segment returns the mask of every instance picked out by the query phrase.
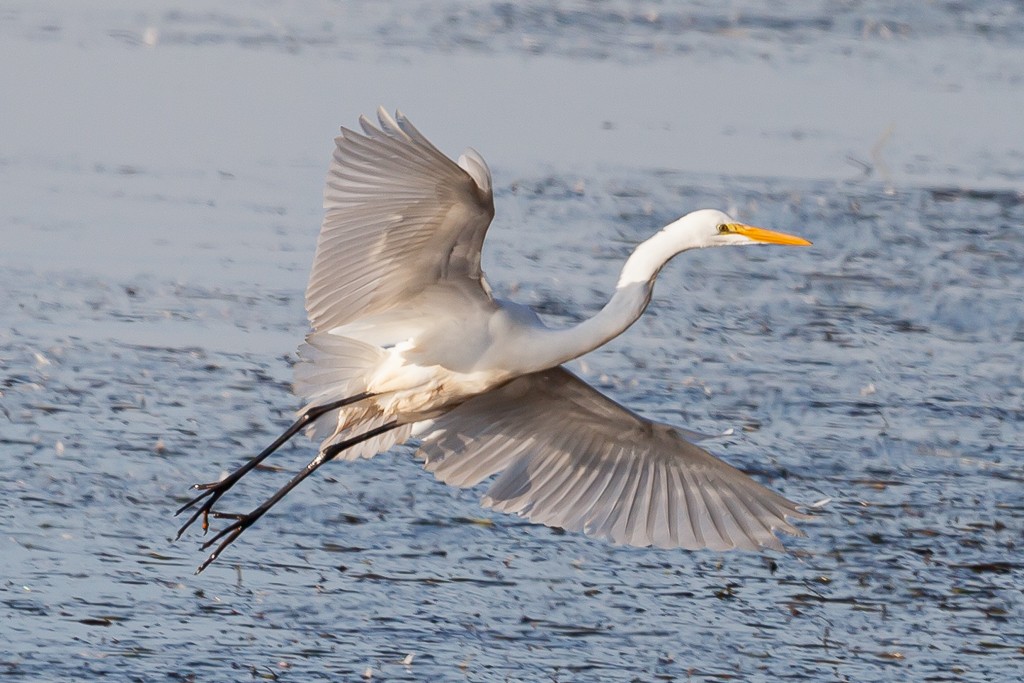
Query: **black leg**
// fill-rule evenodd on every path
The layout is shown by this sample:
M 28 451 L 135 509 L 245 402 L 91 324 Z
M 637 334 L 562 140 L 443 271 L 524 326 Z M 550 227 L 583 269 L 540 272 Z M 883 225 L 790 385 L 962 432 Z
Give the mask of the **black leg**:
M 324 414 L 336 409 L 368 398 L 372 395 L 364 392 L 354 396 L 311 408 L 305 413 L 271 444 L 257 455 L 220 481 L 202 484 L 196 484 L 191 488 L 203 491 L 178 509 L 175 516 L 196 505 L 206 497 L 206 502 L 195 511 L 177 532 L 175 540 L 179 539 L 184 532 L 201 516 L 203 517 L 202 528 L 205 533 L 208 529 L 208 517 L 215 503 L 244 476 L 274 452 L 304 427 Z
M 196 570 L 196 575 L 216 560 L 222 551 L 240 536 L 243 531 L 253 524 L 302 481 L 340 452 L 357 444 L 384 433 L 398 426 L 398 422 L 390 422 L 333 445 L 322 451 L 302 470 L 272 496 L 248 514 L 240 515 L 213 513 L 214 517 L 235 519 L 233 523 L 220 531 L 201 545 L 204 550 L 220 542 L 211 554 Z

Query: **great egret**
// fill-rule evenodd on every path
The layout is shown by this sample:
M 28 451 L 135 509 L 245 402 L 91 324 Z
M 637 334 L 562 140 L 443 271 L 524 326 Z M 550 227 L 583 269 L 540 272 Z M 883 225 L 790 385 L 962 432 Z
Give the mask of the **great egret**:
M 448 484 L 469 488 L 498 473 L 482 501 L 487 507 L 620 544 L 695 549 L 783 549 L 774 531 L 803 535 L 786 518 L 808 518 L 794 504 L 693 444 L 695 433 L 647 420 L 597 392 L 560 365 L 598 347 L 625 331 L 648 307 L 657 273 L 675 255 L 693 248 L 753 244 L 809 245 L 801 238 L 740 224 L 718 210 L 697 210 L 675 221 L 638 246 L 625 263 L 611 299 L 596 316 L 568 329 L 549 329 L 529 307 L 494 298 L 480 267 L 482 241 L 494 213 L 491 174 L 481 155 L 469 148 L 454 164 L 401 115 L 378 109 L 379 128 L 361 116 L 362 134 L 342 127 L 328 173 L 324 197 L 325 215 L 305 299 L 312 330 L 299 350 L 295 392 L 309 400 L 296 422 L 266 449 L 220 481 L 192 487 L 202 492 L 177 511 L 197 507 L 178 532 L 178 537 L 202 515 L 204 533 L 211 516 L 234 520 L 202 545 L 214 549 L 196 571 L 201 572 L 246 529 L 305 478 L 331 459 L 369 458 L 416 435 L 422 440 L 417 455 L 437 478 Z M 213 512 L 216 502 L 245 475 L 304 427 L 323 440 L 315 458 L 277 493 L 246 515 Z

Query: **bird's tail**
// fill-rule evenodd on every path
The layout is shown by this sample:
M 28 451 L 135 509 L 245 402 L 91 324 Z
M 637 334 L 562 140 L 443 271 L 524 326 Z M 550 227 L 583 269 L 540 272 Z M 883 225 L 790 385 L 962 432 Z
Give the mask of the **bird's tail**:
M 308 401 L 299 415 L 314 407 L 327 404 L 340 399 L 365 393 L 367 377 L 383 361 L 385 352 L 378 347 L 358 340 L 324 332 L 310 334 L 299 350 L 300 361 L 295 368 L 294 392 Z M 320 450 L 381 426 L 388 421 L 371 398 L 324 413 L 306 429 L 307 435 L 314 440 L 322 440 Z M 412 425 L 403 425 L 373 437 L 339 453 L 336 458 L 348 460 L 371 457 L 409 438 Z

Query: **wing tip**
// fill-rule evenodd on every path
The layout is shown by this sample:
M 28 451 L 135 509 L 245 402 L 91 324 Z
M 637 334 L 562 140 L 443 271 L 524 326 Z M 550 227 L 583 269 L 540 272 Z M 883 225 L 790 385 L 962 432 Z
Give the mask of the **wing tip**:
M 514 514 L 531 522 L 565 530 L 572 533 L 580 533 L 589 538 L 619 546 L 642 548 L 653 547 L 664 550 L 674 550 L 726 552 L 735 550 L 751 552 L 773 551 L 783 553 L 790 553 L 778 534 L 799 538 L 807 537 L 806 532 L 790 523 L 788 519 L 815 519 L 814 515 L 801 512 L 794 507 L 772 521 L 765 520 L 766 528 L 760 534 L 723 537 L 715 539 L 705 537 L 688 542 L 678 540 L 666 542 L 649 534 L 635 535 L 614 533 L 614 529 L 591 525 L 587 520 L 576 523 L 560 523 L 557 515 L 536 514 L 532 501 L 515 498 L 496 499 L 486 494 L 481 498 L 481 506 L 504 514 Z

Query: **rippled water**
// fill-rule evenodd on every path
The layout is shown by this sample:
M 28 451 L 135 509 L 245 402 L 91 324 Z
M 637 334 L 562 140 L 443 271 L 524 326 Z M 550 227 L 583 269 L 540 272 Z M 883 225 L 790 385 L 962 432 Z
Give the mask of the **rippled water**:
M 0 50 L 28 60 L 0 80 L 39 87 L 0 105 L 11 123 L 0 136 L 0 420 L 2 554 L 0 558 L 0 670 L 7 679 L 206 680 L 777 680 L 1013 680 L 1024 663 L 1024 497 L 1024 147 L 1000 118 L 1022 93 L 1021 8 L 996 2 L 909 5 L 895 14 L 876 3 L 806 4 L 797 9 L 616 3 L 410 5 L 270 3 L 168 7 L 147 13 L 109 0 L 82 11 L 37 2 L 2 10 Z M 170 543 L 188 486 L 231 468 L 277 436 L 298 404 L 289 392 L 294 349 L 306 330 L 301 296 L 319 222 L 319 191 L 333 127 L 378 104 L 396 102 L 449 152 L 475 144 L 494 165 L 498 210 L 484 265 L 502 294 L 538 307 L 553 324 L 568 324 L 599 310 L 630 247 L 685 210 L 707 205 L 815 240 L 814 249 L 715 250 L 685 255 L 664 270 L 648 314 L 627 334 L 573 367 L 603 391 L 650 416 L 707 432 L 735 431 L 710 449 L 797 501 L 833 500 L 783 554 L 715 554 L 617 548 L 479 509 L 476 491 L 453 491 L 420 470 L 407 447 L 369 461 L 324 467 L 197 578 L 197 536 Z M 935 113 L 914 131 L 895 109 L 893 128 L 818 114 L 786 132 L 784 94 L 758 108 L 720 111 L 736 128 L 709 127 L 693 152 L 668 163 L 686 132 L 661 125 L 655 110 L 602 104 L 650 74 L 683 73 L 702 69 L 757 78 L 761 63 L 796 92 L 847 75 L 856 89 L 871 80 L 918 115 L 936 101 L 969 108 Z M 299 438 L 224 501 L 247 510 L 311 457 L 311 444 Z M 608 75 L 606 92 L 588 89 L 581 119 L 573 102 L 501 93 L 501 68 L 514 85 Z M 481 74 L 494 68 L 494 98 L 443 105 L 460 73 Z M 297 82 L 353 64 L 362 74 L 321 101 Z M 547 118 L 536 139 L 512 133 Z M 752 151 L 747 158 L 713 154 L 732 145 Z

